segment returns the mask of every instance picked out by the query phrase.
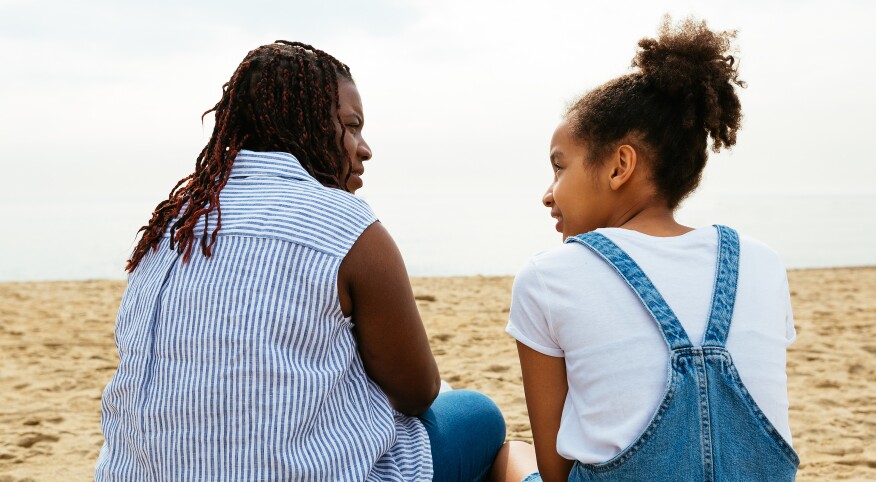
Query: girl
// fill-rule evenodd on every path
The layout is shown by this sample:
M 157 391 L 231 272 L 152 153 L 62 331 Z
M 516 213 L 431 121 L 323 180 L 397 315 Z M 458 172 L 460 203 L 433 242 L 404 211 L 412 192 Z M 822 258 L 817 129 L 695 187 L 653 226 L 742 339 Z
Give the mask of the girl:
M 566 243 L 534 257 L 515 279 L 508 332 L 516 337 L 540 478 L 546 481 L 621 480 L 793 480 L 799 460 L 791 446 L 785 367 L 786 348 L 795 337 L 785 270 L 778 256 L 766 246 L 721 225 L 694 229 L 675 222 L 674 210 L 698 185 L 707 157 L 708 136 L 715 151 L 734 145 L 742 113 L 734 86 L 743 87 L 734 58 L 728 54 L 733 32 L 714 33 L 704 23 L 688 19 L 673 29 L 667 17 L 657 39 L 642 39 L 632 65 L 638 70 L 608 82 L 584 95 L 570 107 L 551 139 L 550 162 L 556 174 L 543 199 Z
M 504 438 L 504 421 L 496 406 L 482 394 L 456 390 L 438 396 L 440 378 L 399 251 L 366 203 L 352 194 L 363 185 L 364 164 L 372 154 L 361 133 L 365 122 L 361 99 L 348 67 L 328 54 L 302 43 L 280 41 L 252 50 L 235 71 L 215 108 L 216 124 L 210 140 L 197 159 L 194 173 L 180 181 L 166 200 L 158 205 L 128 264 L 129 281 L 115 325 L 120 364 L 102 397 L 102 426 L 105 442 L 96 465 L 95 480 L 288 480 L 337 481 L 480 480 L 485 476 Z

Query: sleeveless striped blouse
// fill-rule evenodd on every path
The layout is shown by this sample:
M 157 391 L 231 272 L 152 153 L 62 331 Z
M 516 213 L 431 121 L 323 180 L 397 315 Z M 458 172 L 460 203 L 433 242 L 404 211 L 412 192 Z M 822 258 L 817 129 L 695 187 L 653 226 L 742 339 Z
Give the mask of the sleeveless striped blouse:
M 363 230 L 377 220 L 365 202 L 346 192 L 322 186 L 289 154 L 240 151 L 221 196 L 222 226 L 211 258 L 204 258 L 196 248 L 190 262 L 184 265 L 179 254 L 168 248 L 167 234 L 157 250 L 148 254 L 129 278 L 116 321 L 115 334 L 120 366 L 102 396 L 102 429 L 105 440 L 96 465 L 95 480 L 169 481 L 188 480 L 404 481 L 432 479 L 432 462 L 428 437 L 420 420 L 394 411 L 380 388 L 366 376 L 349 321 L 341 311 L 337 290 L 337 273 L 342 260 Z

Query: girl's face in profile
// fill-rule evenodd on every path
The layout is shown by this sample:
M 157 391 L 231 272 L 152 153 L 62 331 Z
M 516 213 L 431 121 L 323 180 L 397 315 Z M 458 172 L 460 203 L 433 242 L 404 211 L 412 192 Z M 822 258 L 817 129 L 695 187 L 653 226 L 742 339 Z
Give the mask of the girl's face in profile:
M 350 175 L 346 185 L 347 190 L 352 193 L 363 186 L 364 161 L 369 160 L 372 154 L 370 148 L 362 136 L 362 132 L 364 125 L 364 117 L 361 98 L 357 88 L 353 82 L 345 79 L 339 79 L 338 90 L 340 108 L 339 113 L 340 118 L 345 128 L 343 142 L 350 159 L 349 169 Z
M 587 165 L 589 152 L 585 144 L 574 137 L 569 127 L 568 122 L 564 120 L 557 127 L 552 138 L 550 148 L 550 160 L 554 173 L 554 178 L 543 198 L 543 204 L 551 209 L 551 216 L 557 220 L 556 230 L 562 233 L 564 238 L 591 231 L 597 228 L 607 226 L 610 212 L 611 194 L 607 178 L 605 183 L 599 183 L 602 168 Z

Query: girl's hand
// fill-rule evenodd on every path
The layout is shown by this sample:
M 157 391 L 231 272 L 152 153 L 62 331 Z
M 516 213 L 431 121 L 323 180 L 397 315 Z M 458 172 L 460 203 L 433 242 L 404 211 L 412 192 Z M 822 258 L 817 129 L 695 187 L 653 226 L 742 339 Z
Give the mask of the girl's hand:
M 363 232 L 341 263 L 338 280 L 340 302 L 344 314 L 352 316 L 359 352 L 368 376 L 380 386 L 396 410 L 409 415 L 419 415 L 427 410 L 439 392 L 440 376 L 418 310 L 405 266 L 398 248 L 382 224 L 376 221 Z
M 521 366 L 526 402 L 530 420 L 538 466 L 542 480 L 546 482 L 566 482 L 574 462 L 561 457 L 557 452 L 557 437 L 568 387 L 565 363 L 565 359 L 544 355 L 517 341 L 518 352 Z

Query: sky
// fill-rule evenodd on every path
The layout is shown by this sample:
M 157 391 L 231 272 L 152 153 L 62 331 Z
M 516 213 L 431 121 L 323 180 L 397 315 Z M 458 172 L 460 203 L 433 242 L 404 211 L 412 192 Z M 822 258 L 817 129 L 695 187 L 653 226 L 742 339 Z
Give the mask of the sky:
M 42 1 L 0 0 L 0 144 L 3 174 L 0 178 L 0 279 L 118 277 L 136 231 L 179 178 L 191 172 L 196 156 L 212 131 L 209 117 L 202 126 L 200 116 L 219 100 L 222 85 L 249 50 L 277 39 L 304 41 L 329 52 L 351 67 L 365 107 L 365 136 L 374 152 L 359 192 L 395 236 L 413 274 L 512 274 L 532 253 L 560 240 L 540 199 L 552 176 L 546 155 L 551 134 L 568 103 L 586 91 L 628 71 L 639 38 L 655 35 L 663 14 L 704 18 L 714 29 L 736 29 L 741 78 L 749 84 L 740 94 L 745 118 L 734 150 L 710 157 L 703 184 L 681 209 L 699 222 L 722 213 L 711 208 L 740 198 L 782 200 L 828 196 L 870 200 L 876 195 L 876 163 L 868 140 L 874 135 L 876 98 L 871 85 L 876 74 L 870 36 L 876 17 L 876 3 L 860 1 L 612 2 L 566 1 L 265 1 Z M 871 212 L 856 205 L 865 218 L 860 221 L 876 228 Z

